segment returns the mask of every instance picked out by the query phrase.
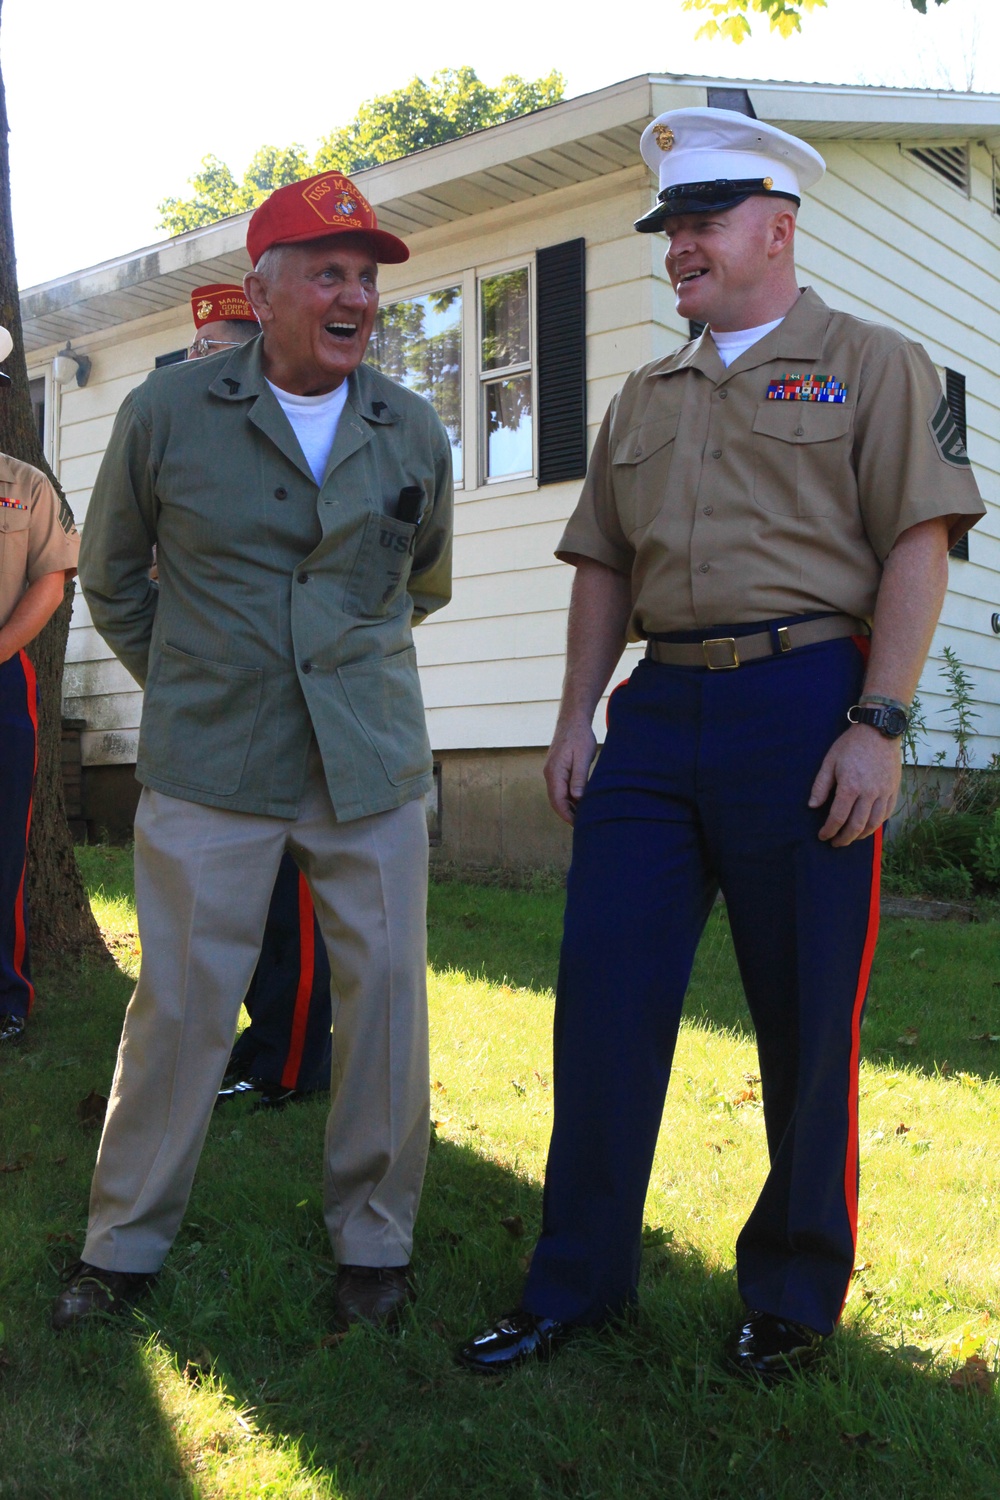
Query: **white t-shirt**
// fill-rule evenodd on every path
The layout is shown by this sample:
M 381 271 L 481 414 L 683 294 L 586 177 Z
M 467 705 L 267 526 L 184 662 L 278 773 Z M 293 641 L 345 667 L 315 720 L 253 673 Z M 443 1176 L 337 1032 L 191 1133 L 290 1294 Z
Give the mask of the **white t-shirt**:
M 316 396 L 297 395 L 285 391 L 267 381 L 293 429 L 317 484 L 322 485 L 341 415 L 346 402 L 348 382 L 345 378 L 336 389 L 329 393 Z
M 727 368 L 741 355 L 766 335 L 778 327 L 784 319 L 781 318 L 750 329 L 727 332 L 710 331 L 723 364 Z

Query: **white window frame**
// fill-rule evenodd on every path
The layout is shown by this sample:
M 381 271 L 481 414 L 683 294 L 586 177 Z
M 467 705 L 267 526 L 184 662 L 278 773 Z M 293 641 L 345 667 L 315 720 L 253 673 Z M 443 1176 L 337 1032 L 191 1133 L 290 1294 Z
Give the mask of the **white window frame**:
M 522 484 L 527 480 L 537 483 L 538 463 L 537 337 L 535 278 L 535 256 L 531 254 L 476 268 L 475 275 L 475 399 L 478 468 L 476 472 L 480 487 L 493 490 L 499 485 Z M 482 346 L 481 283 L 507 272 L 526 268 L 528 272 L 529 363 L 502 369 L 482 370 Z M 525 374 L 530 374 L 532 423 L 532 456 L 530 469 L 491 478 L 487 473 L 487 457 L 488 451 L 485 410 L 485 386 L 507 377 Z

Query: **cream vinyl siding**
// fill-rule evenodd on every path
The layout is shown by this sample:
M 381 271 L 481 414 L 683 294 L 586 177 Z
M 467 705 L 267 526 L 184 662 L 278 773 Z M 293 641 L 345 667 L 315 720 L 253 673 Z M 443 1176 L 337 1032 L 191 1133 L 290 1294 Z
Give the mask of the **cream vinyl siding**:
M 156 357 L 185 346 L 191 337 L 183 310 L 177 309 L 87 340 L 86 349 L 93 362 L 90 380 L 82 390 L 71 384 L 57 394 L 54 465 L 81 531 L 85 527 L 87 504 L 119 406 L 129 391 L 139 384 L 155 365 Z M 135 763 L 143 695 L 132 677 L 116 659 L 92 625 L 86 602 L 78 587 L 67 648 L 63 712 L 66 717 L 87 720 L 80 746 L 84 765 L 129 764 Z

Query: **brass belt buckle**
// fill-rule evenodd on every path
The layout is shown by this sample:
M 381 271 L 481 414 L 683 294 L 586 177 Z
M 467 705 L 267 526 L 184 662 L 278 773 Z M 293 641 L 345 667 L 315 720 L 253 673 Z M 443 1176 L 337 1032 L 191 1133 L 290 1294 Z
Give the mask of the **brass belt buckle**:
M 735 638 L 729 637 L 706 640 L 702 641 L 702 649 L 707 667 L 711 670 L 728 670 L 737 668 L 741 665 Z M 713 649 L 719 647 L 719 652 Z M 720 659 L 720 650 L 722 654 Z

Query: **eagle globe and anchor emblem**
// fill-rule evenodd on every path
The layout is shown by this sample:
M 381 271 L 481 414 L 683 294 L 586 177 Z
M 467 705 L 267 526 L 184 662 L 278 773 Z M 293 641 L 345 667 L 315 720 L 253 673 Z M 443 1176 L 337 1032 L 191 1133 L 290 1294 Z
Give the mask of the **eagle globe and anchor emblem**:
M 204 299 L 197 304 L 196 312 L 199 319 L 206 320 L 213 311 L 213 304 L 210 300 Z
M 675 144 L 675 136 L 671 127 L 664 124 L 654 125 L 653 134 L 656 145 L 663 152 L 669 152 Z
M 357 204 L 347 191 L 342 190 L 336 196 L 334 200 L 334 205 L 335 212 L 344 217 L 351 217 L 357 212 Z

